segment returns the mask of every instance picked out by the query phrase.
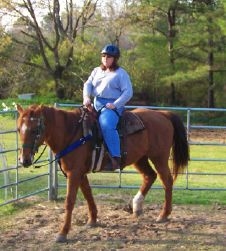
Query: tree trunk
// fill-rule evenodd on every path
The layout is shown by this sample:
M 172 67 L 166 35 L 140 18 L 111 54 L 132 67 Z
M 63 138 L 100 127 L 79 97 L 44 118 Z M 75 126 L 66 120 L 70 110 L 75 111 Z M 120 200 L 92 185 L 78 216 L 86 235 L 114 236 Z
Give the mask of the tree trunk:
M 214 60 L 214 56 L 212 51 L 210 52 L 209 53 L 208 58 L 209 70 L 208 83 L 209 81 L 208 94 L 208 108 L 213 108 L 215 107 L 214 94 L 214 73 L 212 67 L 213 69 Z
M 54 73 L 55 89 L 55 90 L 57 98 L 62 99 L 66 98 L 65 97 L 65 87 L 63 83 L 62 82 L 62 78 L 63 72 L 65 69 L 66 68 L 60 65 L 57 65 Z
M 174 37 L 175 39 L 176 33 L 175 29 L 176 17 L 176 8 L 174 7 L 170 7 L 168 11 L 168 48 L 170 61 L 171 67 L 172 70 L 175 71 L 175 60 L 173 50 L 174 45 L 173 42 Z M 176 103 L 176 90 L 175 85 L 172 81 L 171 84 L 171 90 L 170 95 L 171 95 L 170 99 L 171 105 L 175 105 Z
M 209 68 L 208 79 L 209 84 L 208 87 L 208 106 L 209 108 L 213 108 L 215 107 L 214 96 L 214 72 L 213 68 L 214 64 L 214 51 L 213 53 L 214 44 L 212 36 L 211 27 L 210 29 L 212 22 L 212 18 L 209 18 L 209 38 L 208 42 L 209 46 L 208 61 Z

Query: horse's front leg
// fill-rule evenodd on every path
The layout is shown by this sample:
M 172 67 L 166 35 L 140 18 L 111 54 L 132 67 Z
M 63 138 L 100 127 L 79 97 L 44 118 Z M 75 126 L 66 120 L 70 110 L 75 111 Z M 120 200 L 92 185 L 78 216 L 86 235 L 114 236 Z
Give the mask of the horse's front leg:
M 72 172 L 68 172 L 67 175 L 67 193 L 65 203 L 65 219 L 62 227 L 57 237 L 56 242 L 67 242 L 67 235 L 70 229 L 71 225 L 72 212 L 74 207 L 75 202 L 79 186 L 81 182 L 81 175 L 78 175 L 78 173 Z
M 97 217 L 97 208 L 93 197 L 91 188 L 88 180 L 87 175 L 84 175 L 84 177 L 82 179 L 80 186 L 82 192 L 88 204 L 89 212 L 89 218 L 87 224 L 89 226 L 94 226 L 96 225 Z

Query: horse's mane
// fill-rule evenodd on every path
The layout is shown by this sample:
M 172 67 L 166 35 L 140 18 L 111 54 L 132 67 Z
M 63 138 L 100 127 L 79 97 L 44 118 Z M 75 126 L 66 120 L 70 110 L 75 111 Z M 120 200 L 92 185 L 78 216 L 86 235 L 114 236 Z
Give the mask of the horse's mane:
M 58 128 L 59 130 L 63 130 L 69 132 L 69 133 L 73 133 L 74 132 L 80 118 L 81 114 L 80 110 L 77 108 L 76 108 L 72 110 L 66 110 L 60 109 L 53 107 L 44 106 L 40 106 L 40 109 L 46 120 L 50 121 L 50 123 L 52 123 L 54 127 Z

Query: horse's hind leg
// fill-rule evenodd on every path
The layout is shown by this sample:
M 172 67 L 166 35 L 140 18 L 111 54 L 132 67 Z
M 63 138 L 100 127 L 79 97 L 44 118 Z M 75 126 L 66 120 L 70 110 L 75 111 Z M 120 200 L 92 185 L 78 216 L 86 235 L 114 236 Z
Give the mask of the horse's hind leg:
M 138 161 L 134 164 L 135 167 L 142 176 L 143 180 L 142 184 L 138 192 L 134 198 L 133 199 L 133 212 L 134 216 L 138 216 L 142 213 L 142 209 L 144 197 L 145 197 L 152 185 L 155 181 L 157 177 L 157 175 L 155 171 L 152 168 L 149 162 L 147 157 L 144 157 Z
M 89 212 L 89 218 L 87 224 L 89 226 L 94 226 L 96 225 L 97 215 L 97 209 L 92 193 L 91 187 L 90 187 L 88 179 L 86 175 L 85 174 L 80 185 L 81 190 L 88 204 Z
M 168 220 L 168 216 L 171 214 L 172 208 L 172 194 L 173 184 L 173 180 L 168 164 L 168 160 L 164 160 L 163 157 L 161 160 L 155 161 L 152 160 L 158 173 L 160 179 L 162 183 L 163 187 L 165 191 L 165 199 L 163 207 L 156 221 L 159 222 L 164 222 Z

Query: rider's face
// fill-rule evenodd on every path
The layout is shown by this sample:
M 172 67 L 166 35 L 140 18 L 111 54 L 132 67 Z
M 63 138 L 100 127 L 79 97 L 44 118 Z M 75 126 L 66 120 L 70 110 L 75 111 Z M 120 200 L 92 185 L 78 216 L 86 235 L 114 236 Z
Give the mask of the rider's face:
M 107 68 L 111 67 L 112 64 L 114 60 L 114 57 L 106 54 L 102 54 L 101 56 L 102 64 Z

